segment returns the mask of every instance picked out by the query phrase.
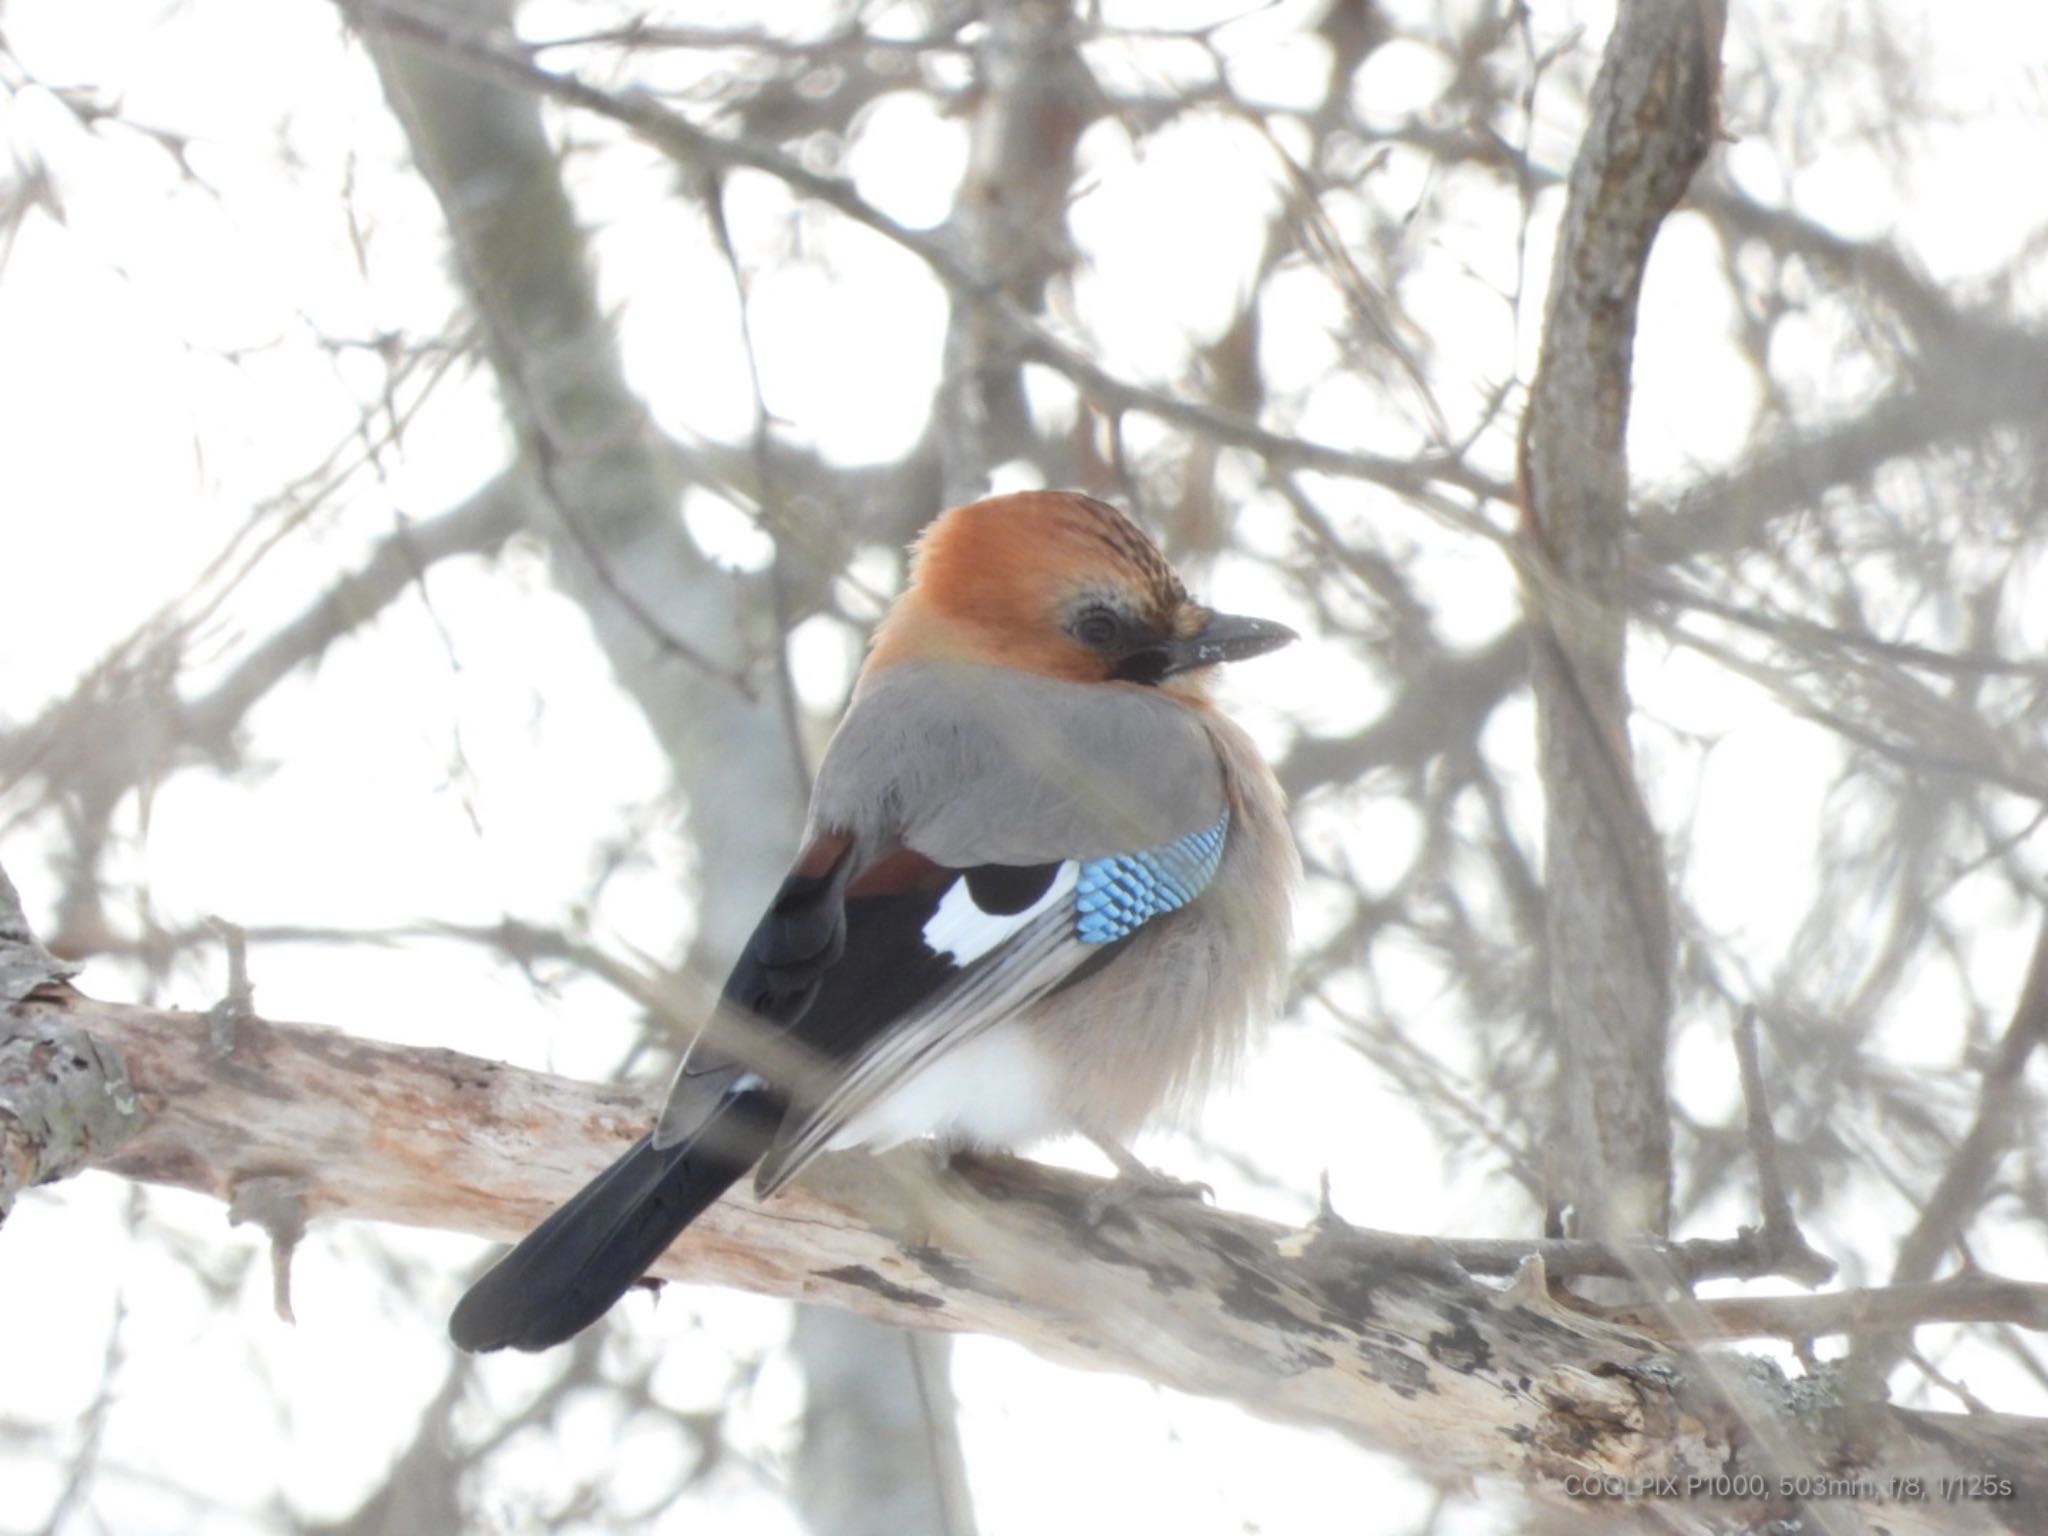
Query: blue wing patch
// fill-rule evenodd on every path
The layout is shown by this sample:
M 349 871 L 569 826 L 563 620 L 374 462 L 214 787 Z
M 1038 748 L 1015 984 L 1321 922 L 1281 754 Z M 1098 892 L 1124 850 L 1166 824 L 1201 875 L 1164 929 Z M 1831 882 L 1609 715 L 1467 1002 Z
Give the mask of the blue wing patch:
M 1213 826 L 1155 850 L 1082 861 L 1075 888 L 1076 934 L 1082 943 L 1100 945 L 1124 939 L 1152 918 L 1183 908 L 1207 887 L 1219 866 L 1228 830 L 1229 814 L 1227 808 Z

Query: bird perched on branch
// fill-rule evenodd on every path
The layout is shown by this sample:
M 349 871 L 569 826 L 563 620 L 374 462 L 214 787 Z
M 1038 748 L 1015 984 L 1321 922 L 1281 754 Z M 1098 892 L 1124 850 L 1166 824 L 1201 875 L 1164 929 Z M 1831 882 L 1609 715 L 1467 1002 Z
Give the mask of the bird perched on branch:
M 910 584 L 882 623 L 853 699 L 819 769 L 803 851 L 750 940 L 711 1023 L 682 1063 L 655 1128 L 519 1244 L 466 1294 L 450 1321 L 453 1340 L 467 1350 L 549 1348 L 600 1318 L 696 1216 L 752 1167 L 758 1194 L 773 1194 L 824 1149 L 935 1137 L 950 1147 L 1003 1148 L 1069 1130 L 1095 1138 L 1127 1174 L 1138 1169 L 1119 1144 L 1165 1104 L 1199 1089 L 1276 1006 L 1284 975 L 1291 885 L 1299 870 L 1278 784 L 1246 735 L 1209 702 L 1215 665 L 1266 653 L 1296 638 L 1281 624 L 1217 613 L 1196 602 L 1154 544 L 1113 506 L 1078 494 L 1045 492 L 997 497 L 944 513 L 919 541 Z

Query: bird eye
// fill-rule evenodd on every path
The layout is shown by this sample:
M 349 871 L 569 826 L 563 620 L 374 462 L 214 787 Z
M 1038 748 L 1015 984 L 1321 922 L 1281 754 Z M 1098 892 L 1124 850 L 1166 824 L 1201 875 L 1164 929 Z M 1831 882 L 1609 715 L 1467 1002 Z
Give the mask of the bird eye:
M 1115 647 L 1123 638 L 1124 626 L 1118 616 L 1105 608 L 1092 607 L 1077 617 L 1072 626 L 1072 633 L 1084 644 L 1093 649 L 1106 650 Z

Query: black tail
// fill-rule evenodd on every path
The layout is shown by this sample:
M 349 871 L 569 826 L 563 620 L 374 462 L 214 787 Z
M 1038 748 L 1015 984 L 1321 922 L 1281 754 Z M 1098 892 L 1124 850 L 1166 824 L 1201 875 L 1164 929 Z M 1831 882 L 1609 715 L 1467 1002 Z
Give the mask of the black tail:
M 449 1332 L 457 1346 L 472 1353 L 511 1347 L 536 1352 L 564 1342 L 601 1317 L 638 1280 L 677 1236 L 756 1162 L 772 1140 L 781 1109 L 757 1091 L 729 1098 L 696 1135 L 677 1145 L 659 1149 L 645 1136 L 519 1243 L 465 1294 L 450 1318 Z

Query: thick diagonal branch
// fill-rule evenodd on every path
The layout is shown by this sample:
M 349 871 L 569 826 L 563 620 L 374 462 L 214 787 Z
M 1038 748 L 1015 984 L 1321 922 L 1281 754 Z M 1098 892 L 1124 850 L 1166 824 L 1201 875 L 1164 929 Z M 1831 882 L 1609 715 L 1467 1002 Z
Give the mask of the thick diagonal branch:
M 614 330 L 600 303 L 585 240 L 534 93 L 458 66 L 409 36 L 369 30 L 365 37 L 422 175 L 441 205 L 457 270 L 483 324 L 496 379 L 543 509 L 532 530 L 547 542 L 561 589 L 582 606 L 623 690 L 633 699 L 687 788 L 690 832 L 705 866 L 720 872 L 724 899 L 704 905 L 697 942 L 703 972 L 719 972 L 737 950 L 780 869 L 804 794 L 803 771 L 754 661 L 776 642 L 760 621 L 773 605 L 748 601 L 739 581 L 700 555 L 678 515 L 685 476 L 624 374 Z M 465 35 L 509 35 L 510 7 L 501 0 L 441 0 L 421 10 Z

